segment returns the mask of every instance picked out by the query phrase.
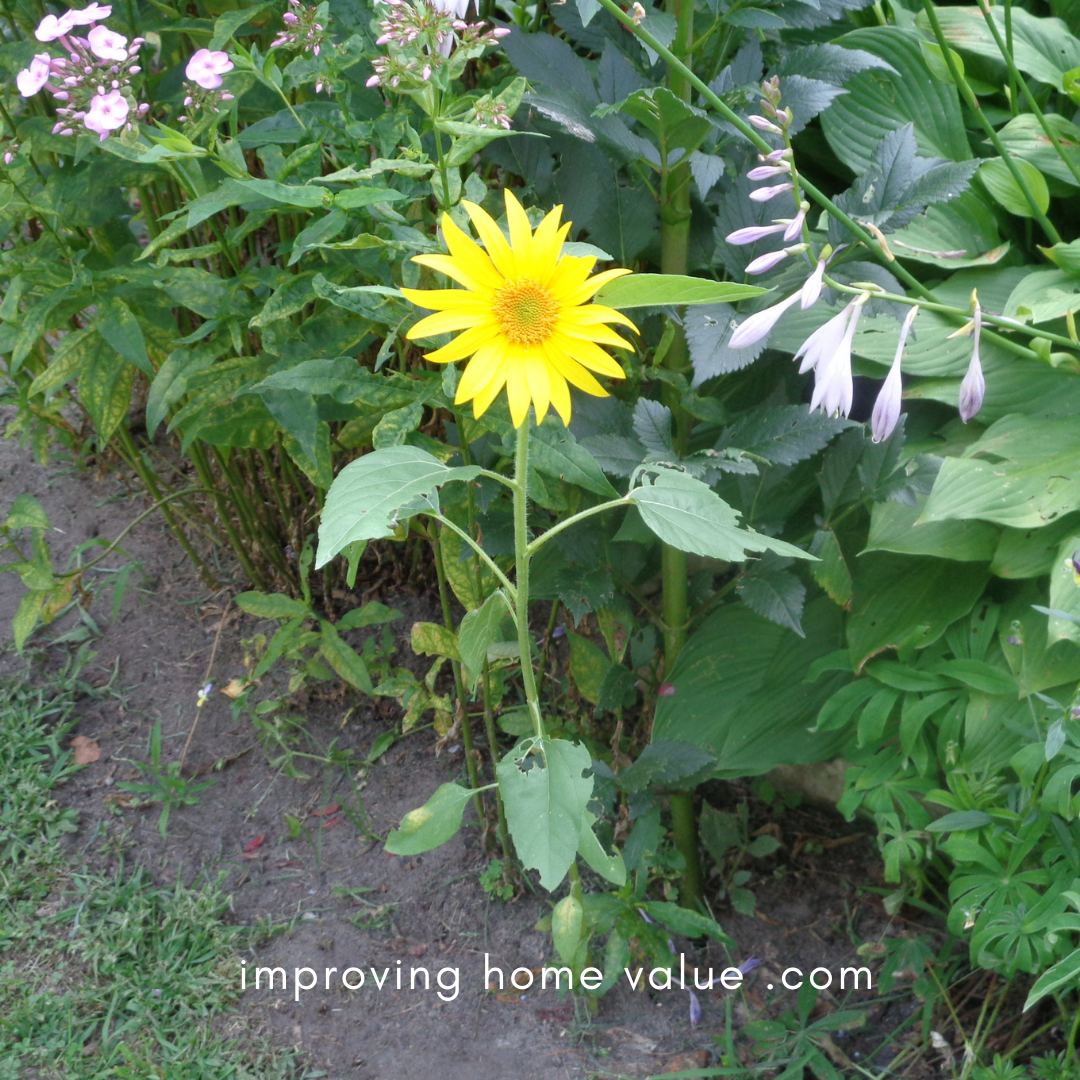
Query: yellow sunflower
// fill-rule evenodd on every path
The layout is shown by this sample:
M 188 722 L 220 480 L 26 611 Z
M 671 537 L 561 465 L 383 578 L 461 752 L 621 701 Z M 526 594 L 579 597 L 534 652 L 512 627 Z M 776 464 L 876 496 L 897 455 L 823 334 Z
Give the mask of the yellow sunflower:
M 524 209 L 508 189 L 505 196 L 510 242 L 483 208 L 467 201 L 463 202 L 486 251 L 444 214 L 441 222 L 450 255 L 417 255 L 413 260 L 455 279 L 464 289 L 401 290 L 412 303 L 437 312 L 420 320 L 406 335 L 410 340 L 453 331 L 464 331 L 446 346 L 425 354 L 428 359 L 443 364 L 469 358 L 454 399 L 459 404 L 472 400 L 475 417 L 483 415 L 505 384 L 513 423 L 519 428 L 526 420 L 530 403 L 535 404 L 537 422 L 542 421 L 550 404 L 568 425 L 572 416 L 568 383 L 594 396 L 608 396 L 591 372 L 615 378 L 626 377 L 620 365 L 600 348 L 600 344 L 630 349 L 631 345 L 605 323 L 620 323 L 637 332 L 635 325 L 618 310 L 588 302 L 603 285 L 631 271 L 617 268 L 589 277 L 596 258 L 560 254 L 570 223 L 560 225 L 561 205 L 546 215 L 533 233 Z

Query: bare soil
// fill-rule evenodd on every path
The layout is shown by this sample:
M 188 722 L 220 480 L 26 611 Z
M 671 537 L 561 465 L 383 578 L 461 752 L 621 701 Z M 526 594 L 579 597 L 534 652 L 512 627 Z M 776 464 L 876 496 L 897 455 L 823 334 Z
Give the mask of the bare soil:
M 533 928 L 550 904 L 540 891 L 509 903 L 489 899 L 476 879 L 488 862 L 474 821 L 441 849 L 411 859 L 388 856 L 378 839 L 443 781 L 462 779 L 462 749 L 452 746 L 436 758 L 431 730 L 406 736 L 356 782 L 360 802 L 342 769 L 312 768 L 308 780 L 290 779 L 271 766 L 247 719 L 232 720 L 229 700 L 216 690 L 201 715 L 188 757 L 189 768 L 217 779 L 196 804 L 173 812 L 163 841 L 156 808 L 132 809 L 116 784 L 139 777 L 134 762 L 147 760 L 151 728 L 162 721 L 166 761 L 178 757 L 191 729 L 228 594 L 211 595 L 191 572 L 184 555 L 156 513 L 131 532 L 123 548 L 138 564 L 115 622 L 106 598 L 91 609 L 102 630 L 87 677 L 101 684 L 113 678 L 118 697 L 85 702 L 76 734 L 97 742 L 101 756 L 60 793 L 81 814 L 81 830 L 70 838 L 71 859 L 112 867 L 120 854 L 146 866 L 158 882 L 221 876 L 237 922 L 276 927 L 246 967 L 285 968 L 289 990 L 247 989 L 237 1008 L 334 1080 L 396 1080 L 424 1074 L 447 1080 L 565 1080 L 596 1076 L 640 1077 L 713 1063 L 725 1022 L 725 992 L 702 994 L 703 1021 L 692 1029 L 685 992 L 617 987 L 590 1017 L 554 991 L 490 992 L 483 987 L 485 955 L 505 972 L 553 961 L 549 936 Z M 889 920 L 867 887 L 881 880 L 876 848 L 864 825 L 847 825 L 834 813 L 807 807 L 772 816 L 754 803 L 755 828 L 771 820 L 782 846 L 775 857 L 755 865 L 756 918 L 718 908 L 718 917 L 738 946 L 734 953 L 677 941 L 689 960 L 718 969 L 754 956 L 765 962 L 747 979 L 748 995 L 733 1011 L 737 1026 L 766 1004 L 794 1007 L 796 996 L 779 985 L 782 970 L 861 966 L 857 945 L 915 931 L 902 920 Z M 45 469 L 12 440 L 0 441 L 0 514 L 20 492 L 34 493 L 51 516 L 57 564 L 86 538 L 116 536 L 147 504 L 115 471 L 101 477 L 54 463 Z M 329 698 L 298 709 L 316 743 L 353 749 L 362 760 L 376 737 L 398 721 L 396 705 Z M 871 1033 L 836 1038 L 837 1062 L 862 1060 L 920 1003 L 911 998 L 870 1008 Z M 241 640 L 262 627 L 233 608 L 222 629 L 210 677 L 217 688 L 243 673 Z M 396 985 L 398 968 L 460 968 L 460 991 L 454 1000 Z M 369 973 L 361 990 L 324 989 L 324 968 L 390 969 L 381 991 Z M 414 619 L 436 617 L 430 598 L 392 593 L 377 598 L 404 611 L 403 638 Z M 22 588 L 14 574 L 0 575 L 0 641 L 6 639 Z M 710 801 L 729 808 L 752 797 L 747 787 L 715 783 L 705 790 Z M 319 985 L 295 998 L 293 969 L 315 968 Z M 37 636 L 39 645 L 78 624 L 74 613 Z M 58 664 L 65 650 L 42 648 L 33 654 L 38 665 Z M 0 653 L 0 673 L 25 670 L 9 649 Z M 286 816 L 304 823 L 299 839 L 291 839 Z

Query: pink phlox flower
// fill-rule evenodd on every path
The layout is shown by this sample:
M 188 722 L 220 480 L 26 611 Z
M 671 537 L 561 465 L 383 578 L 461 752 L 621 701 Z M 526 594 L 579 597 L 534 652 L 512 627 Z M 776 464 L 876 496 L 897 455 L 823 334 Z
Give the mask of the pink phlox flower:
M 123 126 L 129 113 L 129 106 L 121 91 L 115 89 L 106 94 L 95 94 L 83 122 L 90 131 L 99 134 L 101 141 L 105 140 L 111 132 Z
M 127 48 L 128 39 L 110 30 L 104 26 L 99 25 L 93 27 L 89 32 L 87 38 L 91 51 L 97 56 L 102 59 L 121 61 L 128 59 Z
M 110 17 L 112 13 L 112 6 L 104 6 L 94 2 L 84 9 L 70 10 L 66 15 L 73 25 L 80 26 L 102 21 Z
M 226 53 L 222 51 L 214 51 L 204 48 L 194 53 L 188 62 L 185 71 L 186 77 L 204 89 L 216 89 L 222 85 L 222 75 L 232 70 L 234 66 Z
M 75 24 L 70 11 L 59 17 L 51 14 L 45 15 L 35 31 L 35 38 L 41 42 L 48 42 L 56 40 L 68 34 Z
M 16 75 L 16 84 L 21 96 L 30 97 L 39 92 L 48 80 L 50 72 L 50 56 L 46 54 L 36 54 L 32 60 L 28 68 L 21 71 Z

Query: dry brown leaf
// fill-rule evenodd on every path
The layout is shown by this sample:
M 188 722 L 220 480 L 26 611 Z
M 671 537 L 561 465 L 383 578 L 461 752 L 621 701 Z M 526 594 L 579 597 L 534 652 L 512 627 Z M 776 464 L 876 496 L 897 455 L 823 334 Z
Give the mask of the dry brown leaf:
M 72 740 L 70 745 L 73 752 L 74 763 L 81 766 L 90 764 L 99 760 L 101 756 L 100 747 L 96 740 L 78 734 Z
M 238 697 L 248 688 L 249 684 L 245 679 L 234 678 L 230 683 L 221 689 L 221 693 L 233 700 Z

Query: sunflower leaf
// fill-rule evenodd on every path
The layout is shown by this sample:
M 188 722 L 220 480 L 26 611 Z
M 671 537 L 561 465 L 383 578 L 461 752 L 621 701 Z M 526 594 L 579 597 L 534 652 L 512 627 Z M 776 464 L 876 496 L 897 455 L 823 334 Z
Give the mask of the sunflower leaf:
M 600 289 L 595 298 L 597 303 L 618 309 L 672 305 L 715 304 L 750 299 L 770 291 L 759 287 L 730 282 L 719 282 L 687 276 L 667 274 L 634 274 L 616 279 Z

